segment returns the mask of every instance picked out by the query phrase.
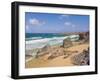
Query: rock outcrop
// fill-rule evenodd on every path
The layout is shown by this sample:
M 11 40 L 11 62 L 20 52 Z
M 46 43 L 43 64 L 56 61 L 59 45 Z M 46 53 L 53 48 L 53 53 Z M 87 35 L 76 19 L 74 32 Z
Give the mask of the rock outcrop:
M 71 59 L 73 64 L 76 65 L 89 65 L 89 49 L 85 50 L 83 50 L 83 52 L 79 54 L 72 57 Z
M 50 48 L 50 46 L 49 45 L 45 45 L 44 47 L 38 50 L 36 58 L 37 57 L 42 56 L 48 53 L 48 52 Z
M 60 56 L 64 55 L 65 53 L 63 47 L 62 49 L 58 48 L 56 49 L 51 51 L 51 55 L 47 58 L 49 59 L 53 59 Z
M 46 45 L 42 48 L 41 48 L 40 52 L 43 52 L 48 51 L 49 47 L 50 49 L 50 45 L 46 44 L 48 45 Z
M 84 32 L 86 33 L 80 33 L 79 35 L 79 39 L 82 40 L 88 41 L 89 39 L 89 32 Z
M 73 45 L 71 40 L 69 39 L 71 38 L 67 38 L 63 40 L 63 47 L 66 48 L 71 47 Z

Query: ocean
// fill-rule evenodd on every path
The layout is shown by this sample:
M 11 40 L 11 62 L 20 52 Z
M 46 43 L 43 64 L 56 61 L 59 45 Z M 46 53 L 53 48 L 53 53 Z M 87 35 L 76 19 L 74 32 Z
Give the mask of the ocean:
M 71 38 L 73 40 L 78 40 L 79 38 L 79 36 L 77 35 L 67 35 L 55 33 L 26 33 L 25 35 L 26 49 L 26 50 L 30 50 L 44 47 L 44 46 L 48 45 L 52 46 L 57 45 L 62 45 L 63 44 L 63 40 L 67 38 Z

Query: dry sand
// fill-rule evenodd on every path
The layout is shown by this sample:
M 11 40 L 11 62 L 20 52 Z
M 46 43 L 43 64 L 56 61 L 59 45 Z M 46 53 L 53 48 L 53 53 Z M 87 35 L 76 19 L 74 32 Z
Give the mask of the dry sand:
M 74 66 L 72 62 L 71 61 L 71 57 L 80 53 L 85 49 L 86 49 L 90 46 L 89 45 L 88 43 L 83 43 L 85 44 L 75 45 L 71 47 L 67 48 L 64 49 L 71 52 L 71 51 L 74 52 L 72 51 L 77 51 L 77 53 L 69 53 L 69 56 L 64 55 L 56 57 L 57 58 L 52 59 L 48 59 L 48 56 L 50 56 L 50 54 L 45 54 L 47 55 L 34 59 L 33 59 L 25 63 L 25 67 L 28 68 L 35 68 L 39 67 L 37 68 L 42 67 L 56 67 L 60 66 L 58 67 L 65 66 Z M 65 58 L 64 59 L 64 57 L 65 57 Z

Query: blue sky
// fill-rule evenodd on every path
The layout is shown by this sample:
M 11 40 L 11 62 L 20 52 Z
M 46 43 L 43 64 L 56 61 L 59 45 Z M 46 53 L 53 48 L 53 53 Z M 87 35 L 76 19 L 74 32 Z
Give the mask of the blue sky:
M 58 33 L 73 32 L 81 32 L 88 31 L 89 29 L 89 16 L 87 15 L 79 15 L 63 14 L 58 14 L 44 13 L 40 13 L 26 12 L 25 15 L 25 23 L 26 33 Z

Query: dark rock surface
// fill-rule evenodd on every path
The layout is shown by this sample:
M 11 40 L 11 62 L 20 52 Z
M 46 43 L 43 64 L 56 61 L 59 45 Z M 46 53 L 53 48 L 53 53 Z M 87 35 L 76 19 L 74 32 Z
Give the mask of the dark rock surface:
M 76 65 L 89 65 L 89 49 L 85 50 L 83 50 L 83 52 L 79 54 L 72 57 L 71 59 L 73 64 Z
M 80 33 L 79 35 L 79 39 L 82 40 L 88 41 L 89 39 L 89 32 L 84 32 L 86 33 Z

